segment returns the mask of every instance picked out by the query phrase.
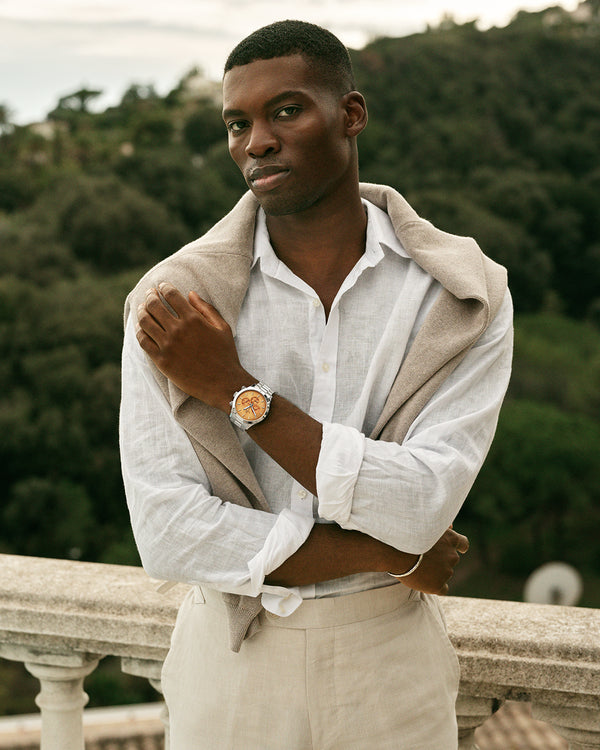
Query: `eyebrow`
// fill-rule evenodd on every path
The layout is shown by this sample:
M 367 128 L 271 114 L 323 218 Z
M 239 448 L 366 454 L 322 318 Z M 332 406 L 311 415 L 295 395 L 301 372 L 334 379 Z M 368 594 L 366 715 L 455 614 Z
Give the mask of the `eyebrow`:
M 269 99 L 264 105 L 264 109 L 267 109 L 277 104 L 283 100 L 300 96 L 304 97 L 306 96 L 305 92 L 298 90 L 286 90 Z M 245 114 L 243 110 L 231 108 L 224 110 L 222 115 L 224 119 L 231 117 L 239 117 Z

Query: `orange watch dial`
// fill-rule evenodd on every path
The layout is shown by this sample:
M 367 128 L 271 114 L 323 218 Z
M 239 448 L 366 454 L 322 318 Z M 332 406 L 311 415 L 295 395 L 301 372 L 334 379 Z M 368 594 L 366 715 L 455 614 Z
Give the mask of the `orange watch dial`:
M 263 394 L 253 389 L 247 389 L 237 397 L 234 407 L 237 414 L 243 419 L 249 421 L 254 421 L 260 419 L 265 413 L 267 406 L 267 402 Z

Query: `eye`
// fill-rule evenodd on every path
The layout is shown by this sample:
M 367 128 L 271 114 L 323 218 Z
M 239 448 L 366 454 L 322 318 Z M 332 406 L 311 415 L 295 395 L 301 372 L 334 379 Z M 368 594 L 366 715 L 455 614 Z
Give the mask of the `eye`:
M 284 119 L 292 117 L 300 111 L 300 107 L 296 105 L 287 105 L 276 112 L 276 117 L 280 119 Z
M 244 130 L 247 126 L 247 123 L 244 121 L 238 120 L 240 121 L 233 121 L 226 123 L 227 130 L 233 134 L 238 134 Z

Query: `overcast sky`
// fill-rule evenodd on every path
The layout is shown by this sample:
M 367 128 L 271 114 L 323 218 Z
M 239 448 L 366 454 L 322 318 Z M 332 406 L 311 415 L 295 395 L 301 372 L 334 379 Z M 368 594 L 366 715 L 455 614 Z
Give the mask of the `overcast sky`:
M 9 105 L 15 122 L 24 123 L 42 119 L 56 104 L 59 97 L 84 86 L 104 90 L 104 95 L 97 103 L 102 107 L 116 103 L 131 83 L 154 84 L 159 94 L 165 94 L 196 64 L 217 81 L 227 54 L 238 41 L 258 27 L 283 18 L 297 18 L 321 24 L 336 33 L 348 47 L 359 48 L 376 36 L 401 36 L 425 30 L 427 24 L 436 25 L 444 13 L 450 13 L 458 23 L 478 19 L 480 28 L 505 25 L 519 9 L 539 10 L 557 3 L 570 10 L 578 6 L 578 0 L 494 0 L 486 5 L 479 0 L 301 0 L 196 0 L 38 0 L 0 0 L 0 102 Z

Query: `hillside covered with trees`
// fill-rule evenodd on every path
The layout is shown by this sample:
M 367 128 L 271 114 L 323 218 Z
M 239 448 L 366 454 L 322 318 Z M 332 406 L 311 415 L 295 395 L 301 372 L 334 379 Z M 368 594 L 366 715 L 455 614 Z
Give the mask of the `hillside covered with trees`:
M 387 183 L 401 191 L 422 215 L 449 232 L 473 235 L 489 255 L 508 267 L 516 314 L 515 372 L 492 451 L 456 525 L 471 535 L 472 551 L 457 574 L 456 592 L 495 597 L 520 597 L 524 578 L 539 564 L 556 558 L 577 566 L 588 583 L 583 604 L 600 605 L 600 503 L 600 25 L 597 2 L 589 2 L 589 17 L 580 21 L 560 10 L 519 14 L 507 28 L 479 31 L 474 23 L 458 26 L 449 21 L 428 32 L 399 39 L 379 39 L 353 54 L 358 86 L 367 98 L 371 121 L 359 141 L 362 180 Z M 89 108 L 98 91 L 81 90 L 61 99 L 44 124 L 12 126 L 8 103 L 0 111 L 0 552 L 137 564 L 121 482 L 117 441 L 122 303 L 127 292 L 146 268 L 202 233 L 231 208 L 246 187 L 229 156 L 218 100 L 210 89 L 194 94 L 195 71 L 164 98 L 147 86 L 131 86 L 118 105 L 96 114 Z

